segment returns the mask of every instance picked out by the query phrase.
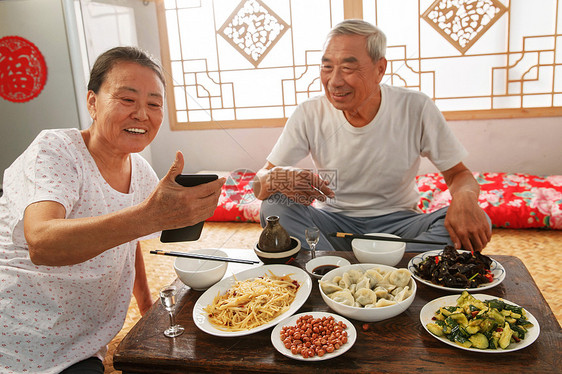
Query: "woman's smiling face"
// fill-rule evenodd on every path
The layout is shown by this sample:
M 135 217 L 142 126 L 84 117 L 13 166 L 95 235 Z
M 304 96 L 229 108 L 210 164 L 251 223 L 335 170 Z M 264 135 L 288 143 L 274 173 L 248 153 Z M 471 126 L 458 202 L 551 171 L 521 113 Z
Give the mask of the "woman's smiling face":
M 131 62 L 118 62 L 108 73 L 97 94 L 92 91 L 88 91 L 88 109 L 94 122 L 92 127 L 102 139 L 104 143 L 118 153 L 134 153 L 142 151 L 155 137 L 162 123 L 164 111 L 164 86 L 154 71 L 147 67 Z

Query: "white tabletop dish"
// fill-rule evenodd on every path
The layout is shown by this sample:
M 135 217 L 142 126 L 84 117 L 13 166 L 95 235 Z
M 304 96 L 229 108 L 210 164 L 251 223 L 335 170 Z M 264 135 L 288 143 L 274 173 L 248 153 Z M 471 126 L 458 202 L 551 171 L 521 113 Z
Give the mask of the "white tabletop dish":
M 534 342 L 538 337 L 540 333 L 540 327 L 538 322 L 534 316 L 525 308 L 527 320 L 534 325 L 528 331 L 524 339 L 517 343 L 512 343 L 505 349 L 489 349 L 467 348 L 455 343 L 444 337 L 439 337 L 431 333 L 428 329 L 426 325 L 435 321 L 433 319 L 437 310 L 442 307 L 449 306 L 455 306 L 459 295 L 450 295 L 432 300 L 425 305 L 420 312 L 420 321 L 425 330 L 433 337 L 447 344 L 460 349 L 482 353 L 491 353 L 495 354 L 500 353 L 508 353 L 525 348 Z M 501 299 L 506 303 L 518 306 L 517 304 L 498 297 L 484 294 L 470 294 L 475 298 L 482 301 L 494 299 Z
M 177 257 L 174 262 L 174 269 L 179 279 L 186 285 L 198 291 L 202 291 L 207 289 L 222 279 L 226 272 L 228 266 L 227 262 L 209 260 L 192 258 Z M 195 254 L 208 255 L 222 257 L 228 257 L 227 253 L 219 249 L 196 249 L 189 252 Z
M 400 262 L 404 255 L 406 246 L 405 242 L 377 240 L 363 239 L 353 239 L 351 243 L 353 253 L 360 263 L 372 263 L 381 264 L 389 266 L 395 266 Z M 385 233 L 369 233 L 365 235 L 372 235 L 382 237 L 386 237 L 399 239 L 400 237 L 396 235 Z
M 308 273 L 312 276 L 317 279 L 321 279 L 324 274 L 317 274 L 313 273 L 313 270 L 320 266 L 328 265 L 332 265 L 338 267 L 350 265 L 350 262 L 346 259 L 342 257 L 336 256 L 320 256 L 310 260 L 306 263 L 305 267 Z
M 273 346 L 282 354 L 290 358 L 303 361 L 318 361 L 327 360 L 341 355 L 350 349 L 356 341 L 357 335 L 356 329 L 350 321 L 343 317 L 336 314 L 321 312 L 309 312 L 307 313 L 301 313 L 290 317 L 282 321 L 272 330 L 271 339 Z M 299 354 L 293 354 L 290 349 L 286 348 L 280 338 L 281 329 L 285 326 L 294 326 L 299 317 L 300 317 L 306 315 L 312 315 L 313 318 L 332 317 L 337 321 L 341 321 L 347 325 L 348 341 L 339 348 L 330 353 L 326 353 L 321 357 L 316 355 L 315 357 L 304 358 Z
M 312 281 L 309 275 L 303 270 L 297 267 L 288 265 L 276 265 L 265 265 L 252 268 L 233 275 L 222 280 L 211 287 L 201 295 L 194 305 L 193 312 L 193 319 L 196 326 L 203 331 L 211 335 L 226 337 L 242 336 L 252 334 L 266 329 L 276 324 L 295 313 L 307 300 L 312 290 Z M 259 277 L 270 273 L 270 271 L 277 276 L 290 275 L 292 279 L 297 281 L 300 285 L 295 299 L 288 310 L 268 323 L 261 325 L 249 330 L 239 331 L 227 331 L 219 329 L 210 323 L 204 310 L 211 303 L 218 294 L 222 295 L 233 286 L 237 279 L 240 281 Z
M 505 269 L 500 263 L 493 259 L 490 268 L 491 273 L 493 276 L 493 281 L 489 283 L 484 283 L 477 287 L 473 288 L 458 288 L 448 287 L 432 283 L 431 281 L 424 279 L 417 275 L 417 271 L 414 265 L 417 265 L 425 260 L 427 257 L 439 255 L 444 251 L 441 250 L 433 250 L 418 254 L 410 260 L 407 267 L 410 271 L 415 279 L 419 282 L 434 288 L 461 293 L 465 290 L 470 291 L 477 291 L 475 292 L 486 290 L 494 287 L 500 284 L 505 279 L 506 273 Z

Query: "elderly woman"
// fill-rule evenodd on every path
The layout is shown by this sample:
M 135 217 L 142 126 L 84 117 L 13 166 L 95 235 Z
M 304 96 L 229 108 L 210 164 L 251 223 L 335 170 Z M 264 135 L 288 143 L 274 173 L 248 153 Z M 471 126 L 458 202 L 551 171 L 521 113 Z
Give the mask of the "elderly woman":
M 163 120 L 165 83 L 161 67 L 149 56 L 136 48 L 119 47 L 107 51 L 98 58 L 92 70 L 87 95 L 87 106 L 94 123 L 86 130 L 71 129 L 49 130 L 41 132 L 31 145 L 4 173 L 4 193 L 0 200 L 0 368 L 1 373 L 35 373 L 84 372 L 104 372 L 102 361 L 106 351 L 106 345 L 121 330 L 133 292 L 142 314 L 153 304 L 138 243 L 139 238 L 159 231 L 192 225 L 211 216 L 216 207 L 224 179 L 191 188 L 181 187 L 173 180 L 183 169 L 183 155 L 178 151 L 174 162 L 166 176 L 159 182 L 154 171 L 138 153 L 152 142 Z

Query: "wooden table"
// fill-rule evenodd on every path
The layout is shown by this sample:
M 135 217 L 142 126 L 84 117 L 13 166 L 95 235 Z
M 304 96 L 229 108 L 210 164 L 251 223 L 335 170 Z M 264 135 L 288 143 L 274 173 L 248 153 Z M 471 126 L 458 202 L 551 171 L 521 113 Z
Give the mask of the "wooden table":
M 562 372 L 562 329 L 523 263 L 518 258 L 511 256 L 491 256 L 505 267 L 507 275 L 503 283 L 482 293 L 505 298 L 526 308 L 536 317 L 540 325 L 540 336 L 533 344 L 521 350 L 510 353 L 494 354 L 466 351 L 449 346 L 429 335 L 422 326 L 419 319 L 420 310 L 428 302 L 449 293 L 418 283 L 418 290 L 414 301 L 408 310 L 396 317 L 383 321 L 369 323 L 367 332 L 362 329 L 363 322 L 352 320 L 358 335 L 355 345 L 346 353 L 330 360 L 311 362 L 305 362 L 287 358 L 275 350 L 270 339 L 272 328 L 250 335 L 239 337 L 217 337 L 206 334 L 194 325 L 192 315 L 193 305 L 202 293 L 190 289 L 177 280 L 179 290 L 178 303 L 176 308 L 177 322 L 185 327 L 185 333 L 174 339 L 166 338 L 162 332 L 170 321 L 164 308 L 156 302 L 149 311 L 131 330 L 118 347 L 114 356 L 114 367 L 126 373 L 247 372 L 323 373 L 327 371 L 355 373 L 360 372 L 465 372 L 474 374 L 480 372 L 538 372 L 543 373 Z M 330 311 L 321 298 L 317 283 L 316 280 L 310 297 L 298 312 Z M 253 252 L 248 250 L 228 250 L 231 257 L 254 257 Z M 302 266 L 309 258 L 309 252 L 302 251 L 295 265 Z M 352 262 L 357 262 L 352 252 L 329 252 L 347 258 Z M 398 267 L 406 267 L 407 263 L 415 254 L 407 253 Z M 245 265 L 229 266 L 230 272 L 242 270 Z M 318 252 L 319 256 L 328 253 Z

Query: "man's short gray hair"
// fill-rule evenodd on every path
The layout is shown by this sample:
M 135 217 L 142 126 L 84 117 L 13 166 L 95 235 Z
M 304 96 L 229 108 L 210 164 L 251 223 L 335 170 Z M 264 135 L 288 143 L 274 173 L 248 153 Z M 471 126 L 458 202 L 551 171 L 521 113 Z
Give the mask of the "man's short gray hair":
M 327 37 L 327 43 L 333 36 L 344 35 L 361 35 L 366 36 L 366 45 L 367 51 L 374 63 L 377 62 L 380 58 L 385 57 L 386 49 L 386 36 L 379 28 L 366 21 L 358 19 L 349 19 L 343 21 L 335 26 L 329 33 Z

